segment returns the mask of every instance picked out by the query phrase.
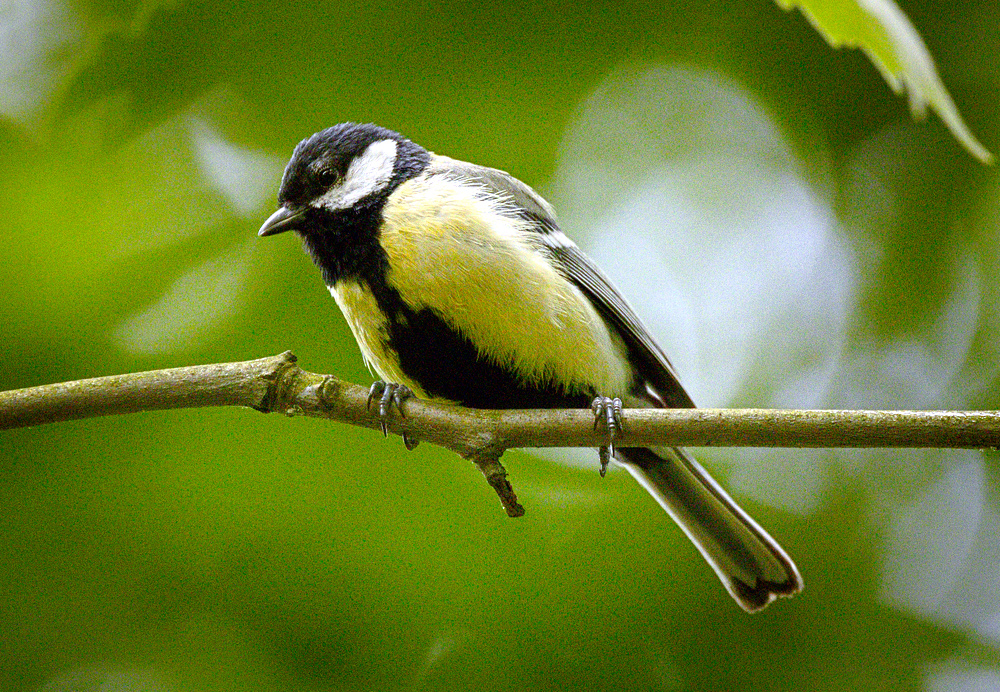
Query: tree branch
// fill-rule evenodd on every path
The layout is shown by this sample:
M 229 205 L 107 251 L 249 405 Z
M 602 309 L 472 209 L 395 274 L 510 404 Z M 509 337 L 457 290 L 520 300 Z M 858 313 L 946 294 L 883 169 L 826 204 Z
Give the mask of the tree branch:
M 214 406 L 242 406 L 260 411 L 319 417 L 378 430 L 378 413 L 367 410 L 368 388 L 299 369 L 291 351 L 281 355 L 244 362 L 205 365 L 103 377 L 4 392 L 0 392 L 0 430 L 78 419 L 143 411 Z M 873 447 L 1000 448 L 1000 412 L 922 411 L 816 411 L 747 409 L 636 409 L 624 411 L 625 425 L 616 438 L 616 446 Z M 607 432 L 594 429 L 593 414 L 586 409 L 483 411 L 409 398 L 402 406 L 406 416 L 392 415 L 388 423 L 390 432 L 443 446 L 476 463 L 498 495 L 509 516 L 524 514 L 499 460 L 505 449 L 521 447 L 596 447 L 607 443 Z

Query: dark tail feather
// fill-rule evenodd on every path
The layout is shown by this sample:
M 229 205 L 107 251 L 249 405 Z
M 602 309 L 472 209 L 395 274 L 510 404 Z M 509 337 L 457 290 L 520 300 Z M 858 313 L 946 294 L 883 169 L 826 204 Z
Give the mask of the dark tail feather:
M 745 611 L 754 612 L 763 608 L 778 597 L 794 595 L 803 588 L 802 580 L 794 564 L 777 542 L 748 516 L 690 455 L 680 448 L 619 448 L 617 455 L 629 471 L 654 497 L 679 525 L 714 569 L 729 592 Z

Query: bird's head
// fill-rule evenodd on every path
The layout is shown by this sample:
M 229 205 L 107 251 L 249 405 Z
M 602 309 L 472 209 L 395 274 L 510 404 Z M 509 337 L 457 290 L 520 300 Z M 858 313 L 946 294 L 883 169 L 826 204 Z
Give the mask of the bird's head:
M 268 236 L 292 230 L 307 233 L 312 229 L 329 227 L 321 220 L 340 214 L 378 205 L 403 181 L 418 174 L 426 166 L 429 159 L 428 152 L 396 132 L 371 124 L 343 123 L 314 134 L 297 145 L 283 175 L 278 197 L 280 208 L 265 221 L 257 235 Z

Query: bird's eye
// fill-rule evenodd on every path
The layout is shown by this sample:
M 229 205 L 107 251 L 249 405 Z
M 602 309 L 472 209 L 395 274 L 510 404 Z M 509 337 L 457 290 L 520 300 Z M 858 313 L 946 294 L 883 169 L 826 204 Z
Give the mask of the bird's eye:
M 320 185 L 325 188 L 329 187 L 335 184 L 339 177 L 335 170 L 331 169 L 322 169 L 317 174 L 317 180 Z

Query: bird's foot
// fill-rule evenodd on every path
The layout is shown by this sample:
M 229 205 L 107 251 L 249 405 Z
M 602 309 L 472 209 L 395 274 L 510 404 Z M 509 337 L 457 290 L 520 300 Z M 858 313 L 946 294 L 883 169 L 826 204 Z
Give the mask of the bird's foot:
M 367 401 L 367 409 L 371 409 L 372 403 L 378 396 L 379 404 L 378 410 L 380 427 L 385 437 L 388 433 L 387 426 L 390 413 L 393 406 L 399 411 L 401 417 L 405 417 L 402 407 L 404 401 L 415 396 L 411 390 L 404 385 L 389 383 L 380 380 L 373 383 L 370 388 Z M 410 438 L 405 431 L 402 435 L 405 446 L 409 450 L 413 450 L 420 442 Z
M 594 414 L 594 429 L 596 430 L 603 420 L 607 429 L 608 435 L 608 443 L 599 447 L 600 469 L 600 476 L 604 478 L 609 463 L 614 454 L 614 440 L 623 429 L 622 410 L 623 406 L 621 399 L 598 396 L 593 400 L 591 407 Z

